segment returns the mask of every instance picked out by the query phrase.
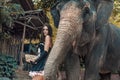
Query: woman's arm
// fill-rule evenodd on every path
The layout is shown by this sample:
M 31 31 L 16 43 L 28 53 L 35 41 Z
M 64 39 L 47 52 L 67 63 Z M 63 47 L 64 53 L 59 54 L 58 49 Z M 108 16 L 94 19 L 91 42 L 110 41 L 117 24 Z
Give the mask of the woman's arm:
M 48 53 L 51 43 L 51 37 L 50 36 L 46 36 L 45 38 L 45 42 L 43 54 L 39 55 L 41 56 L 34 61 L 37 62 L 44 58 L 48 55 Z
M 51 38 L 48 34 L 45 38 L 45 42 L 44 51 L 47 51 L 48 53 L 51 43 Z

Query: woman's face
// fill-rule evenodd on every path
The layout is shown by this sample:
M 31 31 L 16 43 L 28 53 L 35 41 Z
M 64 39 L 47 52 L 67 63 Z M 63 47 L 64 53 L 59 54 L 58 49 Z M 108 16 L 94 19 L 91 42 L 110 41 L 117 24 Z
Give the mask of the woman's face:
M 46 26 L 43 27 L 43 32 L 44 36 L 48 35 L 48 27 Z

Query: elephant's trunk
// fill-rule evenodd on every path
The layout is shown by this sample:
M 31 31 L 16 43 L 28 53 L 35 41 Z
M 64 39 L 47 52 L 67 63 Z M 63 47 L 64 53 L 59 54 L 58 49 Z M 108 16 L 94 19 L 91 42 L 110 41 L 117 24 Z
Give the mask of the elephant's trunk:
M 64 58 L 66 55 L 68 51 L 68 49 L 69 51 L 71 46 L 72 48 L 72 43 L 75 39 L 79 31 L 79 35 L 81 34 L 82 26 L 82 20 L 81 13 L 81 9 L 79 9 L 78 4 L 76 2 L 72 1 L 71 1 L 67 3 L 62 10 L 60 14 L 60 19 L 59 26 L 56 39 L 53 47 L 50 53 L 45 66 L 45 78 L 49 78 L 49 80 L 55 80 L 54 78 L 56 75 L 57 69 L 59 65 L 64 59 Z

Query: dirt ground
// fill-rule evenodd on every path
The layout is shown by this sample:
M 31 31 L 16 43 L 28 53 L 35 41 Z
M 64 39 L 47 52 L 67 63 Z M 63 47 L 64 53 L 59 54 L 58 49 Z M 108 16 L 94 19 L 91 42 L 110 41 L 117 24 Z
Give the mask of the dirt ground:
M 26 71 L 16 70 L 15 78 L 12 80 L 32 80 L 30 76 L 29 78 L 28 71 Z M 120 80 L 120 76 L 117 74 L 112 74 L 111 79 L 112 80 Z M 83 80 L 84 74 L 84 70 L 82 70 L 81 73 L 81 80 Z
M 29 73 L 28 71 L 16 70 L 15 78 L 12 80 L 32 80 L 30 76 L 29 78 L 28 72 Z
M 112 74 L 111 80 L 120 80 L 120 76 L 117 74 Z
M 111 80 L 120 80 L 120 76 L 117 74 L 112 74 L 111 76 Z M 83 79 L 84 75 L 84 70 L 81 70 L 81 80 L 85 80 Z

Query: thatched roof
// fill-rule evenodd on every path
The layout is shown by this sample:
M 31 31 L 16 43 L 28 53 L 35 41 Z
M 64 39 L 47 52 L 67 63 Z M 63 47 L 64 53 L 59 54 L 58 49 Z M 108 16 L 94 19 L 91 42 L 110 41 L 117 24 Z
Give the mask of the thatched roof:
M 32 0 L 18 0 L 22 7 L 25 11 L 34 10 L 34 6 Z
M 48 22 L 49 21 L 45 14 L 43 10 L 34 10 L 30 11 L 26 11 L 24 15 L 20 15 L 18 19 L 14 21 L 15 25 L 13 29 L 14 30 L 14 34 L 16 34 L 22 36 L 23 32 L 23 29 L 25 25 L 26 27 L 26 38 L 34 37 L 32 38 L 38 37 L 39 32 L 40 33 L 44 23 Z
M 9 2 L 20 4 L 25 11 L 34 10 L 34 5 L 32 1 L 33 0 L 12 0 Z
M 19 8 L 21 8 L 17 6 L 17 7 L 17 9 L 15 4 L 15 8 L 16 12 L 11 12 L 13 13 L 9 12 L 11 13 L 9 17 L 12 17 L 13 21 L 12 29 L 5 25 L 3 25 L 4 31 L 8 31 L 13 35 L 17 36 L 22 37 L 24 26 L 26 26 L 25 38 L 35 38 L 39 36 L 37 35 L 41 32 L 41 28 L 42 28 L 44 23 L 49 22 L 49 21 L 45 13 L 42 9 L 36 10 L 34 10 L 32 0 L 13 0 L 12 2 L 13 4 L 16 3 L 21 5 L 23 9 L 22 13 L 19 13 L 18 15 L 17 11 L 19 11 L 18 7 Z

